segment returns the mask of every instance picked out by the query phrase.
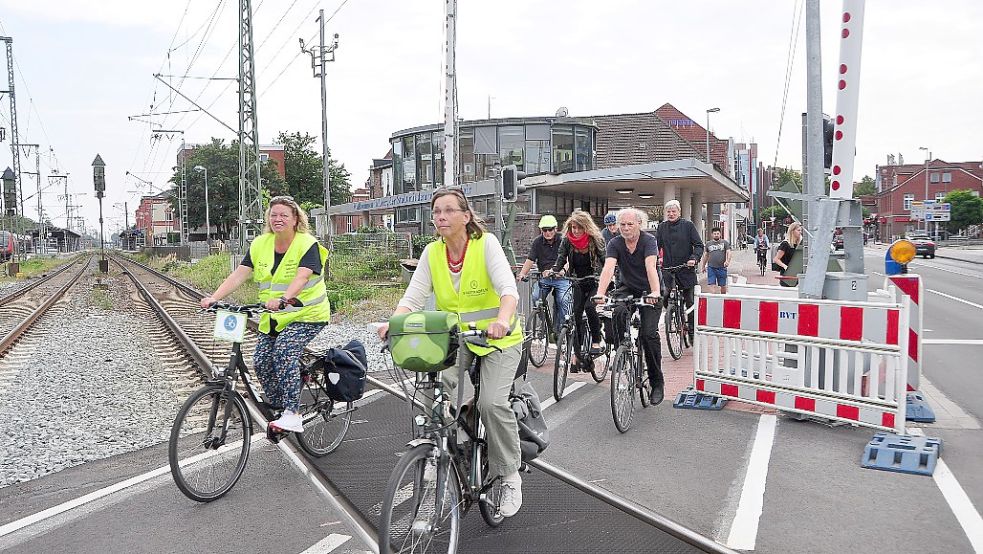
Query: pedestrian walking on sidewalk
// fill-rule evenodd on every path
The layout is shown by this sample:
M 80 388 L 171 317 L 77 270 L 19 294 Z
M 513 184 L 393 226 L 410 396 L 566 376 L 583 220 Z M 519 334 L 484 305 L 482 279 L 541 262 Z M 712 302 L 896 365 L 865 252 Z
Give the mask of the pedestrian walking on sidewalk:
M 702 261 L 704 269 L 707 273 L 707 286 L 716 287 L 715 293 L 726 294 L 727 290 L 727 271 L 733 255 L 729 241 L 722 239 L 722 231 L 718 226 L 711 230 L 712 240 L 706 243 L 704 255 Z

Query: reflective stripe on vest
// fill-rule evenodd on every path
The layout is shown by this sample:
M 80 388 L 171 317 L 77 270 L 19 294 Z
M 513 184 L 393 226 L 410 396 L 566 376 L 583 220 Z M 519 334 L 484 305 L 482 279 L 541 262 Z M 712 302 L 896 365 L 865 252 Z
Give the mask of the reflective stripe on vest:
M 273 284 L 269 281 L 264 281 L 257 284 L 258 290 L 264 290 L 269 289 L 275 292 L 284 292 L 289 289 L 289 284 Z M 322 280 L 322 275 L 312 275 L 311 277 L 305 285 L 302 290 L 310 289 L 318 285 Z
M 457 313 L 463 323 L 475 323 L 478 329 L 485 330 L 498 316 L 501 300 L 494 288 L 488 271 L 484 252 L 486 235 L 476 239 L 470 239 L 461 271 L 458 290 L 455 290 L 449 269 L 446 264 L 446 244 L 440 239 L 428 245 L 428 261 L 438 310 Z M 487 343 L 502 350 L 522 343 L 522 329 L 517 317 L 513 317 L 513 325 L 510 333 L 500 339 L 488 339 Z M 486 355 L 496 350 L 467 343 L 468 348 L 477 355 Z

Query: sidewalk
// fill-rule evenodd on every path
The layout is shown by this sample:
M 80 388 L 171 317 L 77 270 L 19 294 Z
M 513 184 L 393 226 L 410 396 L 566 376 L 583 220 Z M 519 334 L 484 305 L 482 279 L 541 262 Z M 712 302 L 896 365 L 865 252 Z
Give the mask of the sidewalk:
M 983 248 L 966 247 L 956 246 L 958 247 L 949 246 L 947 247 L 939 248 L 936 253 L 937 258 L 942 258 L 962 261 L 977 264 L 983 264 Z

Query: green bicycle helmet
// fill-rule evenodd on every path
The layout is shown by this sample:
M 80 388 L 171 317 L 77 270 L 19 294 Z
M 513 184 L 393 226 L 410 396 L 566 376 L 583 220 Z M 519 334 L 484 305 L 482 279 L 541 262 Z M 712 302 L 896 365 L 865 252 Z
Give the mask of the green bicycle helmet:
M 557 219 L 552 215 L 544 215 L 540 220 L 538 226 L 540 228 L 556 228 L 558 225 Z

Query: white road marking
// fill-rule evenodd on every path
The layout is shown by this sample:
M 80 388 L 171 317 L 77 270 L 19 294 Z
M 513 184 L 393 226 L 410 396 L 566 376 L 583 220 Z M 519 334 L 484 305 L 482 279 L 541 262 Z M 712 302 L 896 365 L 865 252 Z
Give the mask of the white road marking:
M 301 554 L 326 554 L 331 552 L 343 544 L 351 539 L 351 536 L 332 533 L 317 543 L 302 552 Z
M 936 294 L 945 298 L 949 299 L 983 310 L 983 305 L 978 304 L 938 291 L 931 289 L 925 289 L 929 292 Z
M 3 537 L 21 529 L 88 503 L 170 472 L 170 467 L 168 465 L 97 490 L 77 498 L 49 508 L 4 525 L 0 527 L 0 537 Z M 237 446 L 242 441 L 236 441 L 218 450 L 206 452 L 178 462 L 181 467 L 193 464 L 221 453 Z M 253 448 L 259 439 L 265 438 L 265 434 L 255 434 L 252 438 Z
M 976 346 L 983 345 L 983 339 L 923 339 L 922 341 L 924 345 L 965 345 Z
M 940 456 L 933 474 L 933 479 L 943 495 L 946 501 L 966 535 L 974 551 L 978 553 L 983 553 L 983 519 L 958 481 Z M 909 428 L 907 433 L 917 436 L 925 436 L 920 428 Z
M 770 457 L 774 440 L 777 422 L 777 417 L 772 414 L 764 414 L 760 418 L 750 457 L 746 475 L 737 510 L 725 545 L 733 549 L 746 550 L 754 550 L 760 517 L 763 509 L 763 501 Z
M 571 383 L 565 388 L 563 398 L 565 398 L 575 391 L 582 387 L 586 385 L 586 383 L 582 381 L 576 381 Z M 555 398 L 551 396 L 551 397 L 541 403 L 541 409 L 545 409 L 557 403 L 556 402 Z

